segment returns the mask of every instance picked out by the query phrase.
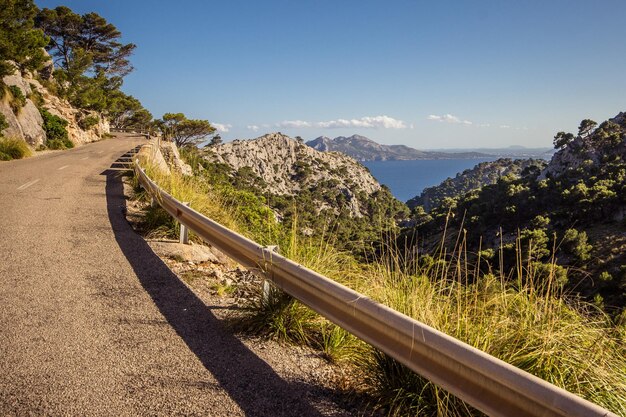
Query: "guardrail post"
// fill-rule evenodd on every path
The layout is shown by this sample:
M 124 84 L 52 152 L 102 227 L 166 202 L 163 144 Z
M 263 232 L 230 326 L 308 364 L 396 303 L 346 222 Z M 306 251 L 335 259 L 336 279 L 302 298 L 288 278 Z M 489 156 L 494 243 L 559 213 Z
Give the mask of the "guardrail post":
M 180 223 L 180 235 L 179 239 L 180 243 L 184 244 L 188 244 L 189 243 L 188 232 L 188 228 L 182 223 Z M 183 202 L 182 204 L 186 205 L 184 206 L 188 206 L 191 204 L 188 202 Z
M 266 304 L 269 300 L 270 294 L 271 289 L 269 280 L 265 279 L 262 284 L 262 302 Z M 278 253 L 279 251 L 279 246 L 277 245 L 269 245 L 271 246 L 266 246 L 266 249 L 270 250 L 272 252 Z

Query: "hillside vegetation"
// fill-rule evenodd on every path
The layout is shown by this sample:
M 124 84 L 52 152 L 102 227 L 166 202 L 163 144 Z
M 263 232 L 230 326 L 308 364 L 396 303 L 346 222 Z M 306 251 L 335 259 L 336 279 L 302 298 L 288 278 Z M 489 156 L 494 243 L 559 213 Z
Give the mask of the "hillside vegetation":
M 282 254 L 385 304 L 557 385 L 626 416 L 626 365 L 624 351 L 625 327 L 616 324 L 594 306 L 563 294 L 559 266 L 547 261 L 540 268 L 533 257 L 527 257 L 527 241 L 519 239 L 514 243 L 513 252 L 518 260 L 510 270 L 497 270 L 491 264 L 494 256 L 476 257 L 470 248 L 469 234 L 458 228 L 453 232 L 452 218 L 447 233 L 439 233 L 440 245 L 433 251 L 423 252 L 403 239 L 394 237 L 398 229 L 387 224 L 379 233 L 378 244 L 352 250 L 348 245 L 342 250 L 332 228 L 321 234 L 309 232 L 301 226 L 299 213 L 285 218 L 270 204 L 272 184 L 262 178 L 252 166 L 244 165 L 234 170 L 232 165 L 216 161 L 216 151 L 211 147 L 202 151 L 188 147 L 183 153 L 194 170 L 194 176 L 184 177 L 179 174 L 154 177 L 174 195 L 264 245 L 278 244 Z M 476 411 L 426 380 L 313 313 L 295 300 L 275 289 L 265 298 L 260 287 L 256 296 L 248 300 L 248 305 L 234 321 L 237 328 L 255 332 L 292 343 L 303 343 L 318 349 L 330 360 L 351 370 L 350 388 L 367 392 L 372 400 L 372 406 L 387 415 L 480 415 Z M 298 207 L 297 191 L 293 191 L 292 201 L 298 213 L 312 211 L 310 206 Z M 278 172 L 296 174 L 295 167 L 285 164 Z M 241 148 L 239 152 L 242 161 L 255 160 Z M 227 153 L 237 155 L 238 144 L 229 148 Z
M 424 250 L 435 247 L 439 244 L 444 230 L 464 231 L 469 251 L 476 257 L 482 256 L 484 271 L 500 271 L 506 275 L 522 260 L 530 260 L 532 268 L 538 271 L 540 280 L 548 274 L 555 274 L 564 291 L 582 296 L 618 318 L 626 306 L 626 120 L 624 112 L 619 115 L 598 125 L 590 120 L 583 121 L 577 135 L 560 131 L 555 138 L 555 145 L 559 150 L 543 170 L 533 169 L 518 178 L 511 176 L 500 177 L 495 183 L 473 191 L 446 198 L 429 212 L 414 210 L 415 221 L 419 226 L 412 232 L 418 236 L 416 244 Z M 522 248 L 522 254 L 516 253 L 516 247 Z M 556 268 L 546 267 L 555 262 Z M 455 242 L 447 241 L 448 248 Z
M 296 140 L 276 132 L 253 140 L 238 141 L 206 147 L 195 154 L 198 158 L 192 166 L 204 168 L 197 174 L 207 178 L 214 184 L 229 184 L 254 195 L 269 206 L 283 225 L 297 222 L 299 232 L 308 236 L 326 236 L 332 239 L 334 245 L 363 255 L 387 233 L 398 230 L 396 222 L 409 216 L 406 206 L 394 198 L 386 187 L 380 185 L 362 165 L 342 154 L 319 152 Z
M 474 167 L 457 174 L 454 178 L 448 178 L 439 185 L 425 188 L 420 195 L 413 198 L 406 202 L 410 209 L 420 205 L 427 211 L 442 204 L 445 198 L 453 198 L 474 190 L 479 189 L 484 186 L 496 183 L 499 179 L 505 176 L 516 178 L 527 175 L 531 175 L 543 169 L 547 165 L 546 161 L 533 159 L 519 159 L 501 158 L 497 160 L 479 163 Z

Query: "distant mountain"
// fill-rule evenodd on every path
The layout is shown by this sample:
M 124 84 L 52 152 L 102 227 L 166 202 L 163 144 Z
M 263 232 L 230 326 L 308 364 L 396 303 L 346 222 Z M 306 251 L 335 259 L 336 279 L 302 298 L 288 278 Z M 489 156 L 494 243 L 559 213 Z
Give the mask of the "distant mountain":
M 437 159 L 472 159 L 489 157 L 490 155 L 484 154 L 477 152 L 440 152 L 422 151 L 403 145 L 386 145 L 380 144 L 366 137 L 358 135 L 353 135 L 349 137 L 340 136 L 333 139 L 323 136 L 317 138 L 313 140 L 306 142 L 307 145 L 319 151 L 326 152 L 340 152 L 360 161 L 414 160 Z
M 433 149 L 428 151 L 441 152 L 476 152 L 500 158 L 535 158 L 549 160 L 556 151 L 554 148 L 548 147 L 530 148 L 519 145 L 512 145 L 512 146 L 501 148 L 467 148 L 445 149 Z

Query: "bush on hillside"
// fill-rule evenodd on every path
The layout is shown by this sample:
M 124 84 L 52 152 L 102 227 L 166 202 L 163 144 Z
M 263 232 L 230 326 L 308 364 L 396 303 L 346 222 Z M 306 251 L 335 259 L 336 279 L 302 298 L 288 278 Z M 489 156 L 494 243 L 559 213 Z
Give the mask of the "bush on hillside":
M 27 144 L 22 140 L 14 138 L 8 138 L 0 137 L 0 160 L 5 160 L 20 159 L 31 155 L 31 151 Z
M 81 129 L 86 130 L 88 130 L 99 123 L 100 119 L 96 116 L 87 115 L 87 116 L 81 118 L 78 123 Z
M 30 99 L 37 107 L 42 107 L 45 103 L 44 99 L 42 94 L 32 82 L 30 85 L 31 91 L 30 95 L 29 93 L 26 98 Z
M 5 114 L 0 113 L 0 137 L 2 137 L 2 132 L 9 126 L 5 116 L 3 115 Z
M 12 97 L 10 101 L 10 105 L 15 115 L 17 115 L 20 111 L 26 104 L 26 98 L 21 89 L 18 86 L 12 85 L 8 87 Z
M 68 122 L 60 117 L 52 114 L 45 109 L 41 109 L 40 112 L 44 122 L 44 129 L 46 133 L 46 146 L 50 149 L 64 149 L 73 148 L 74 144 L 69 139 L 67 129 Z

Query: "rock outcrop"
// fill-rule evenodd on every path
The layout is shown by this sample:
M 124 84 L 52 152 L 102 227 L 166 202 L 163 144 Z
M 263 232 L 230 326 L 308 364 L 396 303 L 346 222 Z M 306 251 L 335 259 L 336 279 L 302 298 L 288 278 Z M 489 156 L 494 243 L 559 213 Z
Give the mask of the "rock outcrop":
M 557 177 L 571 170 L 574 170 L 584 164 L 591 164 L 596 165 L 601 164 L 605 155 L 610 154 L 620 155 L 623 159 L 626 158 L 626 112 L 620 112 L 619 114 L 603 123 L 593 132 L 586 136 L 578 136 L 570 143 L 565 147 L 554 154 L 548 165 L 540 175 L 540 179 L 544 179 L 547 177 Z M 616 140 L 607 138 L 612 134 L 616 135 Z
M 74 108 L 66 101 L 52 94 L 34 77 L 30 74 L 21 75 L 17 69 L 14 74 L 3 77 L 2 82 L 9 87 L 18 87 L 25 99 L 25 104 L 14 111 L 11 105 L 12 95 L 8 91 L 0 102 L 0 111 L 4 116 L 9 126 L 1 133 L 7 137 L 12 137 L 24 140 L 34 149 L 46 143 L 46 134 L 43 126 L 44 122 L 38 107 L 34 101 L 36 95 L 38 99 L 38 105 L 53 114 L 60 117 L 68 122 L 67 128 L 69 139 L 76 145 L 96 141 L 101 139 L 103 135 L 109 132 L 109 125 L 107 120 L 97 113 Z M 81 129 L 79 122 L 89 116 L 98 118 L 98 123 L 88 129 Z
M 163 173 L 168 175 L 174 172 L 189 176 L 194 174 L 192 168 L 186 163 L 182 159 L 176 144 L 172 142 L 162 141 L 158 140 L 158 138 L 152 138 L 149 143 L 143 146 L 139 152 L 139 157 L 143 160 L 149 163 L 154 167 Z
M 10 103 L 11 97 L 10 93 L 6 92 L 0 103 L 0 111 L 4 116 L 9 126 L 2 132 L 5 136 L 19 138 L 25 141 L 30 145 L 34 147 L 41 145 L 45 142 L 46 136 L 43 127 L 43 120 L 39 111 L 32 101 L 28 98 L 32 93 L 32 89 L 30 83 L 24 78 L 16 72 L 14 75 L 5 76 L 2 81 L 8 86 L 14 86 L 18 88 L 26 98 L 25 105 L 18 110 L 16 115 Z
M 293 196 L 303 190 L 313 191 L 319 188 L 331 188 L 340 192 L 352 215 L 359 217 L 364 215 L 364 205 L 359 196 L 366 198 L 381 189 L 381 185 L 374 179 L 367 169 L 351 158 L 340 153 L 330 152 L 320 152 L 300 142 L 280 133 L 273 133 L 251 140 L 238 140 L 212 147 L 208 150 L 205 158 L 212 162 L 228 165 L 233 173 L 246 174 L 246 170 L 258 178 L 256 184 L 266 192 L 277 195 Z M 334 208 L 330 202 L 318 201 L 317 210 Z
M 182 174 L 188 176 L 193 175 L 192 168 L 181 159 L 179 151 L 175 143 L 171 142 L 161 141 L 160 152 L 163 158 L 167 163 L 174 171 Z

